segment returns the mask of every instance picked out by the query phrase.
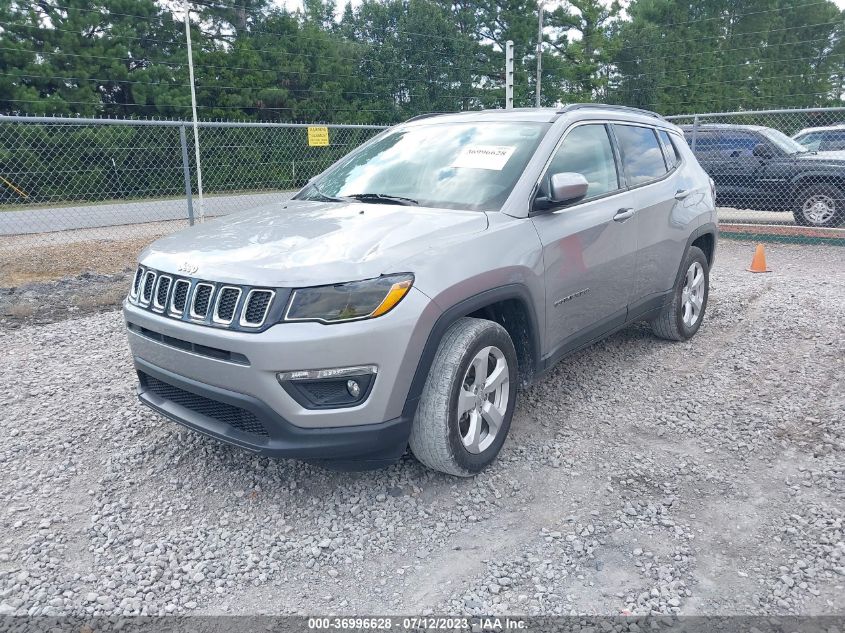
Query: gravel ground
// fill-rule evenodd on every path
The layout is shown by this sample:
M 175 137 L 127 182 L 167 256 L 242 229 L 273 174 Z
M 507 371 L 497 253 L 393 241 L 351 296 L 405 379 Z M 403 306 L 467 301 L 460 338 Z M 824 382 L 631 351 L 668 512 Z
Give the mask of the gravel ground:
M 712 282 L 711 301 L 704 327 L 691 342 L 674 344 L 654 339 L 644 327 L 632 327 L 572 357 L 522 395 L 510 436 L 497 463 L 475 479 L 460 480 L 427 471 L 410 457 L 383 471 L 337 474 L 303 463 L 262 459 L 185 430 L 138 406 L 133 394 L 134 381 L 120 314 L 109 312 L 42 325 L 0 329 L 0 430 L 4 438 L 0 455 L 0 614 L 344 613 L 695 614 L 842 614 L 845 591 L 845 384 L 845 250 L 831 247 L 769 246 L 770 275 L 745 273 L 753 246 L 723 240 Z

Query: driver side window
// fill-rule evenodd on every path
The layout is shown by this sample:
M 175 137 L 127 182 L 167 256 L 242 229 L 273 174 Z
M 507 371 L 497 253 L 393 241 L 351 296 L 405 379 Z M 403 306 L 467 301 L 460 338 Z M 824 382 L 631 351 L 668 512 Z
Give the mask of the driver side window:
M 586 198 L 587 199 L 620 189 L 615 159 L 606 126 L 602 124 L 589 124 L 575 127 L 567 135 L 555 154 L 543 181 L 543 189 L 548 192 L 550 175 L 563 172 L 574 172 L 582 174 L 589 183 Z

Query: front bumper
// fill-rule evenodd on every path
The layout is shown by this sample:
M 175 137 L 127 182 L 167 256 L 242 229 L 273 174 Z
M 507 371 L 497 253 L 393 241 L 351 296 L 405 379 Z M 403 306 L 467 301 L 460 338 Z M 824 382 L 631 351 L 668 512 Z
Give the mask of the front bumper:
M 425 342 L 441 310 L 422 293 L 413 289 L 393 311 L 377 319 L 330 325 L 315 323 L 283 323 L 255 333 L 212 328 L 172 319 L 124 303 L 130 346 L 140 381 L 139 396 L 143 403 L 185 426 L 265 455 L 314 459 L 375 459 L 380 455 L 397 458 L 406 446 L 410 428 L 408 394 Z M 294 399 L 277 381 L 277 372 L 345 367 L 376 364 L 378 371 L 367 398 L 359 405 L 330 409 L 308 409 Z
M 401 417 L 381 423 L 348 427 L 320 428 L 306 429 L 293 425 L 264 403 L 253 397 L 195 381 L 156 367 L 136 357 L 135 363 L 139 376 L 138 396 L 141 402 L 170 419 L 189 428 L 223 441 L 266 456 L 338 461 L 350 460 L 365 466 L 367 461 L 377 465 L 394 461 L 402 455 L 407 445 L 412 420 Z

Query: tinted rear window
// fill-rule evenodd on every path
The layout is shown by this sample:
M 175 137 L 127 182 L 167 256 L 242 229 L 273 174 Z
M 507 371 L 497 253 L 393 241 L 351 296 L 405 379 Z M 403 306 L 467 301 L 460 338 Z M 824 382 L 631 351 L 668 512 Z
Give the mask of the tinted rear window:
M 628 179 L 628 185 L 639 185 L 659 178 L 668 173 L 662 150 L 653 128 L 615 124 L 614 128 L 619 144 L 623 163 Z

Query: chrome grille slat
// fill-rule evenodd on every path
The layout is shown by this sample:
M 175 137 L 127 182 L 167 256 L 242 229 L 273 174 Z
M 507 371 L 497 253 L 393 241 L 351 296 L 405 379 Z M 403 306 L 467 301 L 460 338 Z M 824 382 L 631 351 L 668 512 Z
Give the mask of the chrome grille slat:
M 206 282 L 200 282 L 195 285 L 191 301 L 190 314 L 191 318 L 197 320 L 205 320 L 208 316 L 211 305 L 211 301 L 215 288 L 213 284 Z
M 172 277 L 168 275 L 159 275 L 156 285 L 153 297 L 153 309 L 160 312 L 164 310 L 167 305 L 167 301 L 169 296 L 172 281 Z
M 221 286 L 218 292 L 214 308 L 212 319 L 215 323 L 228 325 L 234 320 L 240 297 L 242 292 L 240 288 L 232 286 Z
M 186 279 L 177 279 L 174 284 L 173 292 L 172 292 L 169 310 L 170 315 L 181 318 L 184 314 L 191 283 Z
M 262 326 L 266 318 L 275 293 L 271 290 L 263 289 L 252 289 L 248 293 L 243 305 L 239 324 L 244 327 L 250 327 L 254 328 Z
M 157 275 L 156 271 L 147 269 L 145 273 L 141 289 L 141 294 L 139 298 L 140 304 L 147 307 L 152 299 L 155 282 Z
M 145 271 L 144 267 L 138 266 L 136 270 L 132 285 L 130 292 L 130 298 L 137 299 L 142 280 L 144 275 Z

